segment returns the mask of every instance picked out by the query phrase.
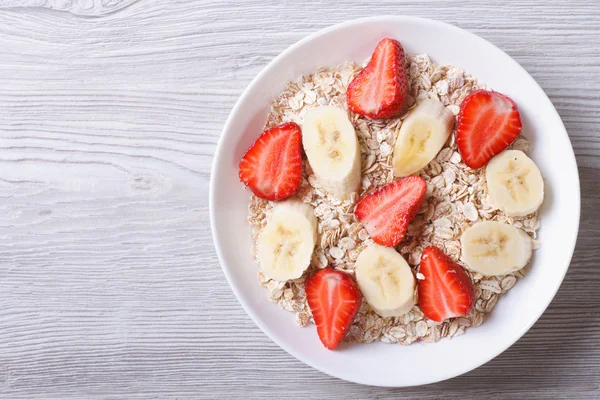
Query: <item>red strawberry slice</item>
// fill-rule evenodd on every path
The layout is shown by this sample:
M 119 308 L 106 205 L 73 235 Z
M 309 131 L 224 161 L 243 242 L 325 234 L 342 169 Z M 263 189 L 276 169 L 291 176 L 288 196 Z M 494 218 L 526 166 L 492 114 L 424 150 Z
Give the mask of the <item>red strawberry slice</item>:
M 328 268 L 319 271 L 307 280 L 305 288 L 308 303 L 315 322 L 320 340 L 326 348 L 333 350 L 342 341 L 354 319 L 361 305 L 362 298 L 360 290 L 354 280 L 346 273 Z
M 470 278 L 460 265 L 455 262 L 434 245 L 426 248 L 422 254 L 420 268 L 420 273 L 424 275 L 424 280 L 420 280 L 418 286 L 418 303 L 421 310 L 426 317 L 434 321 L 440 322 L 446 319 L 469 314 L 475 302 L 475 289 Z
M 354 112 L 371 119 L 389 118 L 398 114 L 402 109 L 408 93 L 408 85 L 406 69 L 406 60 L 403 47 L 398 41 L 387 38 L 379 42 L 368 64 L 353 80 L 350 84 L 347 91 L 347 105 Z
M 509 146 L 521 132 L 522 125 L 519 112 L 516 105 L 509 97 L 497 92 L 482 90 L 477 90 L 465 98 L 461 104 L 457 124 L 457 131 L 456 136 L 458 148 L 466 165 L 472 168 L 481 168 L 491 159 Z
M 302 175 L 302 154 L 301 129 L 296 123 L 288 122 L 264 131 L 260 137 L 255 141 L 242 158 L 239 167 L 239 175 L 241 182 L 248 186 L 256 196 L 269 200 L 281 200 L 295 193 L 301 183 Z
M 390 247 L 395 246 L 404 238 L 408 225 L 420 208 L 428 185 L 423 178 L 416 176 L 410 176 L 387 185 L 363 198 L 356 206 L 355 215 L 358 221 L 362 222 L 372 239 L 378 244 Z

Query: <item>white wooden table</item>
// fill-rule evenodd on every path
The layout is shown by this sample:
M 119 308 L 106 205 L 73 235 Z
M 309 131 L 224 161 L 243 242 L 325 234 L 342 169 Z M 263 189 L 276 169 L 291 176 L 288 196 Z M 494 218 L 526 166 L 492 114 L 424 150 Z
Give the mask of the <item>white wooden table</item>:
M 515 1 L 479 0 L 376 1 L 202 0 L 191 1 L 119 0 L 0 0 L 0 151 L 0 399 L 125 399 L 326 398 L 330 399 L 402 398 L 436 399 L 445 396 L 468 399 L 600 398 L 600 11 L 597 0 L 558 1 L 544 0 Z M 434 18 L 465 28 L 493 42 L 521 63 L 544 88 L 563 118 L 578 158 L 582 191 L 581 231 L 573 262 L 559 293 L 543 317 L 516 345 L 488 364 L 461 377 L 434 385 L 399 390 L 365 387 L 334 379 L 306 366 L 269 341 L 244 312 L 225 281 L 213 248 L 208 218 L 208 184 L 212 157 L 222 126 L 238 95 L 266 64 L 289 45 L 320 28 L 349 19 L 380 14 L 404 14 Z

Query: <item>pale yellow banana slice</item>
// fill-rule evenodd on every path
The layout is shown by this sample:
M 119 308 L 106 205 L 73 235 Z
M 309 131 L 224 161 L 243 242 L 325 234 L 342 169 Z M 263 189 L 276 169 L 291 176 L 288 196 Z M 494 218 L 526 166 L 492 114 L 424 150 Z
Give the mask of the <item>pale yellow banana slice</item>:
M 524 231 L 507 224 L 491 221 L 477 223 L 464 231 L 461 237 L 462 257 L 465 261 L 468 268 L 483 275 L 489 276 L 502 275 L 519 270 L 527 264 L 532 254 L 532 240 Z
M 540 171 L 533 161 L 520 150 L 506 150 L 493 158 L 486 167 L 486 179 L 490 199 L 496 207 L 502 210 L 509 216 L 525 216 L 537 210 L 544 200 L 544 183 Z
M 431 99 L 425 99 L 414 108 L 403 122 L 393 151 L 393 161 L 394 175 L 400 177 L 411 175 L 423 168 L 437 155 L 449 137 L 455 122 L 454 115 L 439 101 Z
M 322 106 L 309 111 L 305 115 L 302 127 L 302 139 L 304 149 L 311 167 L 320 185 L 333 197 L 341 200 L 345 200 L 358 190 L 361 179 L 361 160 L 359 143 L 353 126 L 344 110 L 338 107 L 330 106 Z
M 400 316 L 410 311 L 415 304 L 415 279 L 409 266 L 402 256 L 392 248 L 386 247 L 376 244 L 371 244 L 359 254 L 355 264 L 355 271 L 357 282 L 366 300 L 378 315 L 385 317 Z
M 277 204 L 269 218 L 267 224 L 258 239 L 258 258 L 261 270 L 267 277 L 279 281 L 284 281 L 299 278 L 309 266 L 314 248 L 317 240 L 317 221 L 312 206 L 295 199 L 288 199 Z

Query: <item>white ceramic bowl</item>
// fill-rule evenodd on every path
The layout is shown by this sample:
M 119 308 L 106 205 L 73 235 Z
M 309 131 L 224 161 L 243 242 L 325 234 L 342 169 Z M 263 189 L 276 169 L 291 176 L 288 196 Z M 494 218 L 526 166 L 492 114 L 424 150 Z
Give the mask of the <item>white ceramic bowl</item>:
M 295 357 L 317 369 L 342 379 L 364 384 L 384 386 L 407 386 L 425 384 L 443 380 L 468 372 L 495 357 L 514 343 L 536 322 L 554 297 L 568 268 L 577 237 L 580 208 L 580 196 L 578 174 L 572 147 L 560 117 L 543 91 L 529 74 L 506 54 L 482 38 L 456 27 L 435 21 L 411 17 L 376 17 L 346 22 L 323 30 L 300 41 L 275 58 L 251 83 L 237 102 L 226 123 L 216 151 L 210 185 L 210 218 L 216 249 L 224 272 L 238 300 L 257 325 L 276 343 Z M 314 326 L 299 329 L 294 322 L 294 315 L 269 302 L 265 290 L 259 286 L 256 276 L 258 269 L 251 256 L 251 231 L 246 222 L 249 193 L 238 180 L 238 163 L 245 151 L 261 132 L 269 110 L 270 100 L 284 89 L 286 83 L 323 65 L 334 66 L 346 60 L 361 62 L 368 58 L 378 41 L 385 37 L 391 37 L 401 41 L 407 53 L 426 53 L 439 64 L 449 64 L 461 67 L 494 89 L 506 94 L 516 101 L 523 117 L 523 134 L 532 142 L 531 156 L 539 167 L 545 180 L 546 196 L 541 212 L 542 224 L 540 231 L 541 248 L 536 251 L 528 273 L 507 295 L 503 296 L 487 321 L 480 327 L 468 330 L 465 335 L 433 344 L 417 343 L 410 346 L 392 345 L 382 343 L 343 345 L 335 351 L 326 350 L 319 341 Z

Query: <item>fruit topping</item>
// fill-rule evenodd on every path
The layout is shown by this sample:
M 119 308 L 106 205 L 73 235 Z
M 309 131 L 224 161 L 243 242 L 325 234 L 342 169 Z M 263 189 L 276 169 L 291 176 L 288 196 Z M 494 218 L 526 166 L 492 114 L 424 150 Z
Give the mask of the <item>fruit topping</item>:
M 403 47 L 398 41 L 387 38 L 379 42 L 368 64 L 353 80 L 348 87 L 347 94 L 347 105 L 354 112 L 371 119 L 391 118 L 402 111 L 408 92 L 408 86 L 405 55 Z
M 411 176 L 391 183 L 364 197 L 356 206 L 355 213 L 357 220 L 361 222 L 373 240 L 380 245 L 391 247 L 395 246 L 404 238 L 408 225 L 420 208 L 426 193 L 427 185 L 423 178 L 416 176 Z
M 504 275 L 522 268 L 527 264 L 532 255 L 533 245 L 531 238 L 523 231 L 508 224 L 492 221 L 478 222 L 464 231 L 461 237 L 462 256 L 468 268 L 483 275 L 489 276 L 498 275 Z
M 385 317 L 402 316 L 411 310 L 415 304 L 415 279 L 408 264 L 401 255 L 392 248 L 375 244 L 371 244 L 359 254 L 355 264 L 356 279 L 364 297 L 378 315 Z
M 392 164 L 394 169 L 394 175 L 400 177 L 408 176 L 417 172 L 426 166 L 435 157 L 445 144 L 452 131 L 455 121 L 454 115 L 439 100 L 427 99 L 417 105 L 403 121 L 394 147 Z
M 544 198 L 544 182 L 538 168 L 534 162 L 521 151 L 517 150 L 506 150 L 493 158 L 486 167 L 486 180 L 490 199 L 494 205 L 504 211 L 508 216 L 515 217 L 525 216 L 536 211 L 542 203 Z
M 276 204 L 268 219 L 267 224 L 258 239 L 258 258 L 261 270 L 267 277 L 279 281 L 284 281 L 299 278 L 310 264 L 312 255 L 317 239 L 317 220 L 314 214 L 313 207 L 296 199 L 289 199 Z
M 348 117 L 347 112 L 339 107 L 331 106 L 323 106 L 311 110 L 306 113 L 302 128 L 302 143 L 310 165 L 321 186 L 334 197 L 340 200 L 345 200 L 358 190 L 361 178 L 361 161 L 360 148 L 354 128 Z
M 305 288 L 308 303 L 315 322 L 320 340 L 326 348 L 332 350 L 338 346 L 345 336 L 361 305 L 362 298 L 359 288 L 351 276 L 346 273 L 329 268 L 321 270 L 307 280 Z
M 458 148 L 466 165 L 475 169 L 480 168 L 487 164 L 490 159 L 504 150 L 514 141 L 521 131 L 522 125 L 519 112 L 515 103 L 508 97 L 500 93 L 486 90 L 478 90 L 473 92 L 462 101 L 458 117 L 456 138 Z
M 438 248 L 434 246 L 429 246 L 423 251 L 419 271 L 424 277 L 418 284 L 418 303 L 421 310 L 426 317 L 434 321 L 439 322 L 449 318 L 467 315 L 475 304 L 475 291 L 471 279 L 461 266 L 456 263 Z
M 291 121 L 264 131 L 260 137 L 253 143 L 243 157 L 239 165 L 239 178 L 257 196 L 264 199 L 275 201 L 284 199 L 295 193 L 301 183 L 302 175 L 302 145 L 301 130 L 299 126 Z

